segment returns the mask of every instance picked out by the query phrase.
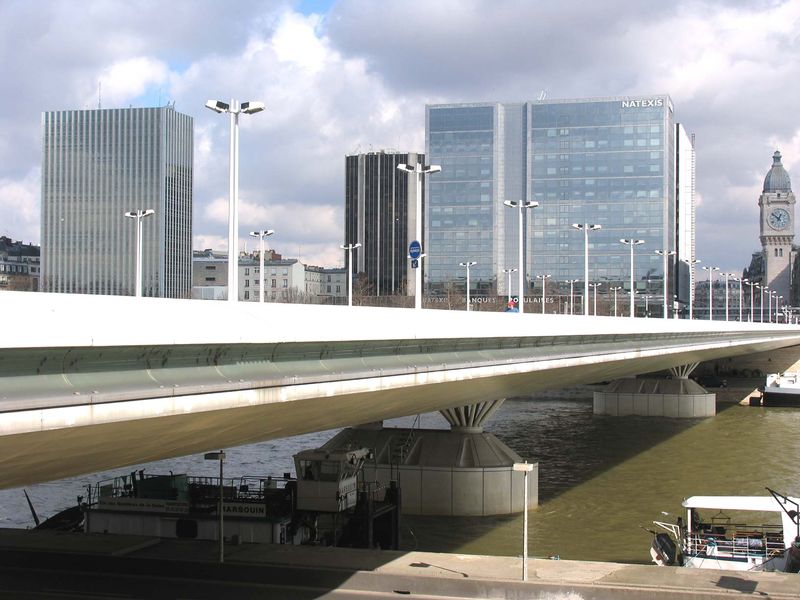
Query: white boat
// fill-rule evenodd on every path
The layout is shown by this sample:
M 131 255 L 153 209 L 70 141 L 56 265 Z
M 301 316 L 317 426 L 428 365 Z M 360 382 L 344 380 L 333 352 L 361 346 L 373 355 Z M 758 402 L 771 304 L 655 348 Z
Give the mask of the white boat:
M 686 499 L 682 504 L 687 510 L 685 523 L 679 516 L 677 523 L 653 522 L 667 532 L 655 533 L 650 553 L 655 564 L 701 568 L 743 571 L 752 570 L 799 572 L 800 562 L 800 499 L 785 496 L 767 488 L 770 496 L 694 496 Z M 699 510 L 716 511 L 707 521 L 701 517 Z M 771 516 L 771 523 L 764 523 L 765 517 Z M 747 518 L 747 522 L 738 522 L 741 517 Z
M 796 372 L 785 372 L 767 375 L 765 385 L 762 391 L 762 397 L 761 402 L 763 406 L 800 406 L 800 373 Z

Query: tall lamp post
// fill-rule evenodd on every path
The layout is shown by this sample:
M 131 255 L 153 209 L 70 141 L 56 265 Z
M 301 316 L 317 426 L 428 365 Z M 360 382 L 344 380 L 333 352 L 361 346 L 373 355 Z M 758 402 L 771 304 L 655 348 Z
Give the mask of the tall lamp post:
M 135 278 L 135 297 L 142 297 L 142 219 L 155 213 L 155 209 L 137 209 L 134 211 L 125 212 L 124 216 L 128 218 L 132 218 L 136 220 L 136 255 Z
M 230 113 L 229 191 L 229 214 L 228 223 L 229 227 L 228 272 L 228 301 L 234 302 L 238 301 L 238 203 L 239 143 L 238 122 L 239 114 L 254 114 L 264 110 L 265 106 L 262 102 L 252 101 L 239 103 L 233 99 L 228 103 L 212 100 L 208 100 L 204 106 L 218 113 Z
M 460 262 L 458 266 L 466 267 L 466 310 L 470 312 L 470 267 L 475 265 L 478 263 L 475 261 L 469 261 L 465 262 Z
M 537 275 L 535 279 L 541 279 L 542 283 L 542 314 L 545 314 L 545 307 L 546 297 L 545 293 L 546 289 L 546 280 L 552 276 L 549 274 L 545 274 L 541 275 Z
M 264 288 L 264 238 L 274 234 L 274 230 L 258 230 L 258 231 L 249 232 L 251 236 L 259 238 L 259 271 L 260 275 L 259 280 L 259 302 L 263 304 L 265 295 Z
M 630 246 L 630 317 L 633 318 L 635 314 L 635 306 L 634 297 L 635 293 L 634 284 L 634 247 L 637 245 L 644 244 L 644 240 L 630 238 L 632 239 L 620 239 L 620 243 Z
M 729 278 L 735 278 L 735 274 L 726 272 L 721 274 L 725 279 L 725 321 L 729 321 Z
M 689 261 L 690 265 L 690 283 L 689 310 L 689 320 L 693 320 L 693 309 L 695 294 L 695 265 L 703 261 L 697 259 L 693 259 Z
M 663 317 L 664 319 L 668 318 L 668 257 L 676 254 L 676 251 L 660 250 L 655 250 L 654 253 L 663 257 Z
M 528 553 L 528 473 L 532 471 L 533 465 L 526 461 L 523 463 L 514 463 L 512 469 L 523 473 L 524 502 L 523 511 L 523 542 L 522 565 L 522 580 L 527 582 L 528 574 L 528 567 L 527 563 Z
M 742 280 L 745 284 L 749 286 L 750 290 L 750 316 L 749 318 L 751 323 L 754 322 L 754 293 L 753 288 L 757 287 L 757 283 L 745 278 Z
M 770 289 L 770 291 L 768 294 L 768 313 L 767 315 L 769 324 L 770 323 L 772 323 L 772 301 L 773 297 L 778 293 Z
M 764 322 L 763 316 L 764 310 L 763 312 L 764 304 L 763 300 L 764 298 L 764 292 L 768 292 L 769 288 L 765 286 L 759 285 L 760 292 L 760 323 Z
M 223 463 L 226 456 L 224 450 L 219 450 L 221 451 L 205 453 L 204 458 L 206 460 L 218 460 L 220 469 L 219 482 L 219 562 L 224 563 L 224 535 L 223 526 L 224 520 L 223 513 L 224 515 L 223 494 L 224 490 L 223 481 Z
M 708 272 L 709 296 L 709 320 L 713 320 L 713 272 L 719 270 L 719 267 L 713 266 L 703 266 L 702 269 Z
M 775 307 L 775 322 L 778 323 L 780 314 L 779 310 L 782 298 L 784 297 L 782 295 L 778 295 L 776 298 Z
M 418 163 L 414 165 L 402 164 L 397 164 L 397 169 L 406 172 L 410 175 L 414 174 L 416 177 L 416 201 L 415 238 L 422 246 L 422 225 L 423 221 L 422 208 L 422 188 L 424 184 L 424 175 L 429 175 L 441 171 L 441 166 L 437 165 L 425 165 Z M 422 273 L 422 264 L 421 261 L 415 271 L 415 309 L 422 309 L 422 288 L 423 284 Z M 421 254 L 417 260 L 420 260 L 426 256 Z
M 508 274 L 508 287 L 507 285 L 508 302 L 510 303 L 512 298 L 511 283 L 511 274 L 518 271 L 518 268 L 507 268 L 503 269 L 503 273 Z
M 588 235 L 589 231 L 598 230 L 602 228 L 600 224 L 587 224 L 589 223 L 579 224 L 574 223 L 570 225 L 575 229 L 583 231 L 584 237 L 584 297 L 588 299 L 589 278 L 588 257 L 589 248 L 588 241 Z M 584 316 L 588 315 L 588 302 L 584 301 Z
M 600 282 L 596 282 L 589 285 L 593 288 L 593 315 L 597 317 L 597 289 L 603 284 Z
M 352 251 L 357 248 L 361 247 L 361 243 L 354 243 L 356 244 L 351 243 L 346 245 L 340 245 L 340 248 L 348 251 L 348 306 L 352 306 L 352 284 L 353 276 Z
M 570 279 L 566 282 L 570 284 L 570 315 L 574 314 L 573 308 L 574 304 L 574 284 L 580 280 L 578 279 Z
M 533 201 L 519 201 L 505 200 L 504 205 L 511 208 L 518 208 L 519 213 L 518 230 L 518 252 L 519 302 L 518 306 L 520 314 L 524 313 L 524 292 L 525 270 L 523 243 L 524 239 L 523 216 L 523 209 L 531 209 L 537 207 L 540 203 Z
M 618 291 L 623 289 L 622 286 L 614 286 L 610 288 L 614 293 L 614 317 L 617 317 L 617 297 Z

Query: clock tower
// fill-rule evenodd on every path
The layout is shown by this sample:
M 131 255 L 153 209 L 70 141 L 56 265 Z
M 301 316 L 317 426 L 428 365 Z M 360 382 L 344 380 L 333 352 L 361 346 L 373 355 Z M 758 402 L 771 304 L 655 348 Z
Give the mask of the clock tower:
M 773 165 L 765 177 L 763 189 L 758 202 L 760 210 L 760 238 L 762 245 L 764 260 L 763 283 L 783 297 L 783 302 L 788 304 L 790 291 L 793 241 L 794 237 L 795 197 L 791 189 L 790 177 L 781 162 L 781 153 L 777 150 L 773 156 Z

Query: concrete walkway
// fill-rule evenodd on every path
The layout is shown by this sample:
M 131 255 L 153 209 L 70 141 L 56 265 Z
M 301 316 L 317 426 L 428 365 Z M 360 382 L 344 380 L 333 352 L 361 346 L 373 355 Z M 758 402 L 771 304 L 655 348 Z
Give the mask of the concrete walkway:
M 242 544 L 225 546 L 225 565 L 218 563 L 219 548 L 217 542 L 162 539 L 134 536 L 70 534 L 39 531 L 0 529 L 0 556 L 4 561 L 35 557 L 36 567 L 60 568 L 55 564 L 80 564 L 82 571 L 107 573 L 110 568 L 120 568 L 146 576 L 190 578 L 212 582 L 274 583 L 303 590 L 305 597 L 332 597 L 394 594 L 440 598 L 540 598 L 568 600 L 618 598 L 711 598 L 752 596 L 762 598 L 800 598 L 800 575 L 777 573 L 731 572 L 609 563 L 535 559 L 529 560 L 529 582 L 521 582 L 521 559 L 512 557 L 351 549 L 322 547 Z

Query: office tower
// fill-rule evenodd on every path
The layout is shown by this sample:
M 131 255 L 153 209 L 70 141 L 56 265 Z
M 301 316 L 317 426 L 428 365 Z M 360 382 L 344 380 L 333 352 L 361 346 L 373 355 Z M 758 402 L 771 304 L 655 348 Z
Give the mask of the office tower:
M 143 296 L 190 298 L 192 279 L 192 249 L 193 119 L 170 106 L 154 108 L 74 110 L 45 112 L 42 117 L 43 152 L 42 165 L 42 290 L 52 292 L 133 295 L 135 288 L 136 256 L 136 219 L 125 218 L 124 212 L 153 208 L 155 214 L 142 220 L 142 250 Z
M 354 292 L 377 296 L 399 294 L 413 295 L 415 282 L 408 258 L 408 247 L 415 234 L 416 224 L 416 178 L 396 168 L 400 164 L 414 165 L 425 160 L 423 154 L 380 151 L 347 156 L 345 164 L 345 245 L 358 243 L 362 246 L 353 250 L 354 276 L 364 272 L 367 284 Z M 347 251 L 344 261 L 347 265 Z
M 535 303 L 539 298 L 537 277 L 549 275 L 548 312 L 565 312 L 570 279 L 584 281 L 584 235 L 571 224 L 597 224 L 603 228 L 589 233 L 589 281 L 602 284 L 599 292 L 607 294 L 611 286 L 623 286 L 629 293 L 630 251 L 619 239 L 642 239 L 645 243 L 635 247 L 634 285 L 638 293 L 651 295 L 653 307 L 660 313 L 663 294 L 663 258 L 655 250 L 687 252 L 678 246 L 679 217 L 676 190 L 676 125 L 669 96 L 656 96 L 563 100 L 543 100 L 520 103 L 483 103 L 426 106 L 426 152 L 429 162 L 442 165 L 442 172 L 428 182 L 426 272 L 430 294 L 444 294 L 448 285 L 464 276 L 458 262 L 477 261 L 471 272 L 471 287 L 478 293 L 505 295 L 510 290 L 502 269 L 518 267 L 518 209 L 505 206 L 503 201 L 538 201 L 539 207 L 523 210 L 524 292 Z M 684 206 L 693 206 L 693 186 L 684 192 Z M 519 294 L 516 276 L 511 278 L 511 294 Z M 671 299 L 676 286 L 670 277 L 668 293 Z M 685 230 L 680 241 L 693 237 L 693 232 Z M 690 227 L 685 214 L 679 226 Z

